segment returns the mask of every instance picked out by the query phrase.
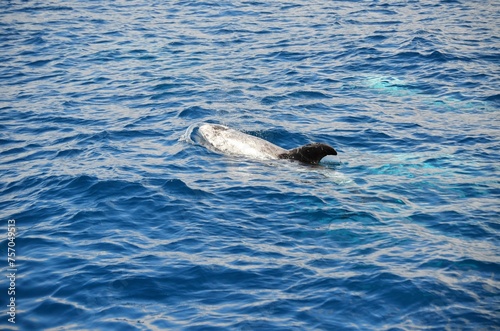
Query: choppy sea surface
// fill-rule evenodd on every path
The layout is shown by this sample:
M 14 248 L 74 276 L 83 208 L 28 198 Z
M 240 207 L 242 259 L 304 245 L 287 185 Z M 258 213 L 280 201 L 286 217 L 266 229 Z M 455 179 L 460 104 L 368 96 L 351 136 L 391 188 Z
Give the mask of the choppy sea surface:
M 496 1 L 329 1 L 307 0 L 273 1 L 31 1 L 7 0 L 0 3 L 0 265 L 0 329 L 11 330 L 500 330 L 500 130 L 500 3 Z M 287 149 L 311 142 L 323 142 L 336 147 L 341 163 L 311 166 L 285 160 L 261 161 L 215 153 L 196 142 L 192 128 L 204 122 L 223 124 L 270 141 Z M 15 263 L 8 265 L 9 242 L 15 242 Z M 11 267 L 15 269 L 15 293 L 9 293 Z M 9 220 L 15 220 L 15 239 L 7 236 Z M 14 324 L 7 305 L 13 297 L 16 303 Z

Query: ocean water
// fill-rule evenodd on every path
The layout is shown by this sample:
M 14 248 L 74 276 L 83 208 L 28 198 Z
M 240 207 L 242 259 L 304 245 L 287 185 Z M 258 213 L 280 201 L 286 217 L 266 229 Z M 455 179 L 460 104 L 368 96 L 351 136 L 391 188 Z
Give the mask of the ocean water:
M 0 5 L 0 208 L 1 239 L 0 328 L 6 330 L 500 330 L 500 157 L 500 3 L 496 1 L 326 1 L 308 0 L 272 1 L 57 1 L 4 0 Z M 311 142 L 326 142 L 337 149 L 341 163 L 310 166 L 288 161 L 262 161 L 214 153 L 199 143 L 194 129 L 203 122 L 224 124 L 290 149 Z

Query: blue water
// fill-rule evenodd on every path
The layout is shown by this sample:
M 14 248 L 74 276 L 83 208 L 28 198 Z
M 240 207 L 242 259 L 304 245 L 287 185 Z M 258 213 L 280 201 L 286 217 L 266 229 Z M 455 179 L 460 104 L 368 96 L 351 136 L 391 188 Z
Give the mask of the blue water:
M 8 1 L 0 3 L 0 204 L 1 236 L 0 329 L 11 330 L 500 330 L 500 129 L 500 3 L 496 1 L 132 1 Z M 310 166 L 288 161 L 261 161 L 217 154 L 196 142 L 190 128 L 204 122 L 221 123 L 290 149 L 311 142 L 325 142 L 337 148 L 341 163 Z M 7 221 L 16 220 L 16 324 L 8 321 L 9 286 Z

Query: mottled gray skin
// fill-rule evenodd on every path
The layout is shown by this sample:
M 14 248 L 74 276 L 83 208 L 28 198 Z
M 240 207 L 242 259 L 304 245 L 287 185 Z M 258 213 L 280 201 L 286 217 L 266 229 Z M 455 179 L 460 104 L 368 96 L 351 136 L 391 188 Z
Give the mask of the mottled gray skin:
M 210 124 L 204 124 L 199 127 L 199 133 L 212 148 L 224 154 L 245 156 L 257 159 L 291 159 L 310 164 L 317 164 L 324 157 L 328 155 L 337 155 L 336 150 L 326 144 L 318 143 L 310 144 L 289 150 L 284 149 L 267 141 L 257 137 L 249 135 L 222 125 Z

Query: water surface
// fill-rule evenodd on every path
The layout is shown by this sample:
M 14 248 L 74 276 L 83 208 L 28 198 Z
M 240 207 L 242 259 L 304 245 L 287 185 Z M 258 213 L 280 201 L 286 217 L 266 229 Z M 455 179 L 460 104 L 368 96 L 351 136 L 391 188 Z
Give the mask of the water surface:
M 495 1 L 154 1 L 53 1 L 4 1 L 0 6 L 0 218 L 6 234 L 8 219 L 16 220 L 16 325 L 9 322 L 6 308 L 0 321 L 1 329 L 44 330 L 499 330 L 499 233 L 499 4 Z M 287 161 L 260 161 L 217 154 L 185 136 L 189 127 L 203 122 L 220 123 L 257 136 L 288 149 L 311 142 L 325 142 L 337 148 L 342 164 L 313 167 Z M 0 241 L 2 275 L 7 275 L 7 236 Z M 5 276 L 0 289 L 0 305 L 6 307 L 8 280 Z

